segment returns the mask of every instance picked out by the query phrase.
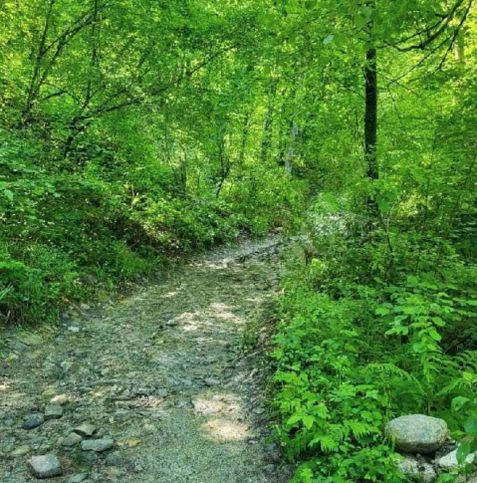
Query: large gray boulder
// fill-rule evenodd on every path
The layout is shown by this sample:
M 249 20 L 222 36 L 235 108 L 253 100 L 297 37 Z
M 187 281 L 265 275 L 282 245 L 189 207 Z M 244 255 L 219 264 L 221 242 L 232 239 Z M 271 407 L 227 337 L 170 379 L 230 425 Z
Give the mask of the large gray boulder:
M 386 425 L 385 432 L 387 438 L 391 440 L 397 450 L 407 453 L 414 453 L 429 454 L 434 452 L 440 448 L 445 442 L 448 436 L 448 427 L 444 420 L 424 415 L 417 414 L 403 416 L 393 419 Z

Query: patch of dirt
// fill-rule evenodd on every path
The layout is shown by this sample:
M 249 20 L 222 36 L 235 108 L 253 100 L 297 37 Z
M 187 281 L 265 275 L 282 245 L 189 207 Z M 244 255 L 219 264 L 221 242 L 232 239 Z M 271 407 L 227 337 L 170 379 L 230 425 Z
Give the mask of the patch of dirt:
M 196 258 L 169 275 L 163 283 L 143 290 L 108 307 L 97 310 L 83 306 L 83 317 L 69 320 L 55 332 L 30 334 L 2 333 L 7 341 L 6 357 L 0 361 L 0 479 L 2 483 L 36 481 L 29 473 L 27 461 L 31 456 L 50 453 L 59 457 L 64 474 L 49 481 L 68 482 L 72 476 L 84 481 L 183 483 L 277 483 L 288 481 L 286 473 L 277 463 L 277 449 L 267 441 L 266 419 L 258 382 L 257 355 L 242 350 L 244 332 L 273 298 L 277 289 L 279 265 L 277 240 L 269 239 L 258 243 L 248 242 L 236 247 L 217 250 Z M 77 437 L 70 437 L 73 429 L 83 423 L 91 423 L 95 429 L 94 439 L 114 439 L 113 449 L 99 453 L 82 450 Z M 21 429 L 25 418 L 36 413 L 42 415 L 50 402 L 63 407 L 63 415 L 46 421 L 33 429 Z M 68 436 L 73 444 L 67 447 L 62 439 Z

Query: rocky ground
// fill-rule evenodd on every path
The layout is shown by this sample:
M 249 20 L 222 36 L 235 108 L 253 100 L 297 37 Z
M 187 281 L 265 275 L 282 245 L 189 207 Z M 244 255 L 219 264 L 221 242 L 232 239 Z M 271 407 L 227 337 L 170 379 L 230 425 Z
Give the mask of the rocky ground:
M 172 273 L 161 283 L 101 308 L 82 306 L 80 315 L 70 317 L 58 328 L 41 332 L 11 331 L 0 334 L 7 343 L 0 364 L 0 482 L 5 483 L 36 481 L 35 474 L 59 482 L 99 482 L 216 483 L 277 483 L 288 481 L 286 471 L 280 466 L 277 448 L 267 440 L 266 412 L 260 392 L 259 355 L 243 349 L 244 333 L 271 301 L 277 289 L 278 270 L 277 241 L 270 239 L 259 243 L 218 250 L 197 258 Z

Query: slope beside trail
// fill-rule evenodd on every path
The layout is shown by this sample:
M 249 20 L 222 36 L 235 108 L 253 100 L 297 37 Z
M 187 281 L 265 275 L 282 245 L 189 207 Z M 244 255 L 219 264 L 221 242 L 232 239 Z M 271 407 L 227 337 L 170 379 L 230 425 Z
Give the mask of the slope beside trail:
M 49 333 L 5 332 L 6 348 L 0 363 L 0 482 L 5 483 L 36 481 L 30 474 L 27 463 L 31 456 L 49 453 L 58 456 L 64 474 L 46 481 L 193 483 L 277 483 L 288 480 L 279 466 L 276 448 L 267 439 L 266 421 L 259 381 L 258 355 L 243 350 L 244 333 L 275 295 L 279 270 L 278 243 L 273 238 L 264 241 L 215 250 L 196 258 L 168 275 L 164 281 L 102 308 L 83 307 L 82 315 L 67 321 L 58 329 Z M 94 425 L 95 433 L 90 439 L 113 439 L 114 447 L 103 452 L 86 451 L 71 436 L 73 429 L 83 423 Z M 33 429 L 22 429 L 24 421 L 53 410 L 61 411 Z

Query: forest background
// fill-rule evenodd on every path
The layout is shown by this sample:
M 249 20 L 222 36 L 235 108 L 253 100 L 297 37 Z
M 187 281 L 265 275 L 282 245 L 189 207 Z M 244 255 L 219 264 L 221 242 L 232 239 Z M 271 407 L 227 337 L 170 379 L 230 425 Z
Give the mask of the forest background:
M 445 416 L 456 436 L 468 438 L 462 454 L 475 449 L 477 402 L 474 392 L 477 379 L 475 261 L 475 181 L 477 150 L 477 24 L 473 0 L 263 0 L 259 1 L 175 0 L 45 0 L 3 0 L 0 11 L 0 314 L 1 324 L 53 323 L 66 305 L 88 299 L 105 297 L 124 282 L 156 273 L 174 257 L 246 234 L 259 236 L 278 228 L 306 234 L 305 257 L 290 258 L 291 269 L 277 313 L 278 321 L 274 350 L 276 431 L 288 458 L 299 462 L 295 481 L 398 481 L 392 448 L 382 440 L 382 426 L 391 416 L 410 411 Z

